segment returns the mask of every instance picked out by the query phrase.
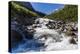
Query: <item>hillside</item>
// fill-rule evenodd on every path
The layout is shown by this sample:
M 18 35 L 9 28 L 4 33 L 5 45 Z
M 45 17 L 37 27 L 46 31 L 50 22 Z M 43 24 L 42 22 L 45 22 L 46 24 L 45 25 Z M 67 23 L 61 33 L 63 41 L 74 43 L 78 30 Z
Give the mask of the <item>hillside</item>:
M 60 20 L 67 21 L 67 22 L 72 21 L 73 22 L 78 20 L 78 6 L 76 5 L 65 5 L 64 8 L 60 9 L 59 10 L 54 12 L 54 13 L 49 14 L 51 15 L 44 16 L 47 18 L 56 20 Z
M 39 16 L 40 14 L 40 18 L 41 17 L 45 16 L 45 14 L 35 10 L 32 6 L 30 2 L 22 2 L 18 1 L 20 2 L 16 1 L 17 2 L 13 1 L 16 3 L 30 10 L 31 11 L 32 11 L 38 14 Z
M 26 3 L 26 7 L 24 2 L 19 3 L 21 2 L 10 1 L 12 2 L 8 2 L 10 3 L 9 6 L 9 10 L 10 14 L 8 14 L 12 17 L 10 18 L 16 18 L 19 23 L 25 25 L 32 24 L 35 18 L 36 19 L 37 17 L 41 17 L 45 15 L 46 14 L 43 14 L 34 10 L 30 3 Z

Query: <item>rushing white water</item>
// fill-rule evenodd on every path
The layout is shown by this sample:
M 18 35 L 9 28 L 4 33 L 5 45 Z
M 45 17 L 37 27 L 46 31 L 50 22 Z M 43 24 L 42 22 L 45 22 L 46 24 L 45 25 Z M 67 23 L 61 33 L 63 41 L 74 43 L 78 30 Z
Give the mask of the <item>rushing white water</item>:
M 71 45 L 70 40 L 72 37 L 67 36 L 66 34 L 62 32 L 63 33 L 59 33 L 59 30 L 51 29 L 47 29 L 49 28 L 45 25 L 50 21 L 54 21 L 52 20 L 46 19 L 40 18 L 38 19 L 37 20 L 36 18 L 35 23 L 38 21 L 40 22 L 37 24 L 30 25 L 32 26 L 36 25 L 37 26 L 41 26 L 39 27 L 35 27 L 34 29 L 35 31 L 33 37 L 34 35 L 34 39 L 30 40 L 25 40 L 25 42 L 19 45 L 16 50 L 13 50 L 13 52 L 20 52 L 33 51 L 46 51 L 59 50 L 72 49 L 77 49 L 78 48 L 77 44 L 72 44 Z M 40 43 L 44 43 L 45 44 L 41 46 Z M 30 27 L 29 28 L 30 30 Z M 32 28 L 32 27 L 31 26 L 31 28 Z
M 72 38 L 67 36 L 66 37 L 65 33 L 58 34 L 60 33 L 56 32 L 58 31 L 53 29 L 48 29 L 45 25 L 46 24 L 48 23 L 49 19 L 45 19 L 39 18 L 40 23 L 44 26 L 40 27 L 42 28 L 35 28 L 36 31 L 34 35 L 35 38 L 40 38 L 38 37 L 44 36 L 38 40 L 40 40 L 45 43 L 46 47 L 47 48 L 44 48 L 45 51 L 50 50 L 58 50 L 71 49 L 77 49 L 77 45 L 73 44 L 72 43 L 71 45 L 69 40 Z M 45 27 L 47 28 L 44 28 Z M 45 38 L 46 38 L 46 39 L 45 40 Z M 44 24 L 44 25 L 43 25 L 43 24 Z

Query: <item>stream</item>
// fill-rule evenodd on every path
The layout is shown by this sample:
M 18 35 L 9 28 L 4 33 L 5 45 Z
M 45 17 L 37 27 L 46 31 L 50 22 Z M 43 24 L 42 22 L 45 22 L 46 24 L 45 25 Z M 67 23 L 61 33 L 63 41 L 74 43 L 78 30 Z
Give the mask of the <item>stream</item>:
M 36 19 L 34 23 L 32 25 L 26 26 L 19 24 L 17 21 L 13 20 L 11 22 L 11 30 L 13 30 L 19 33 L 21 36 L 20 40 L 17 41 L 19 42 L 14 42 L 16 41 L 12 40 L 14 47 L 11 48 L 11 52 L 13 53 L 18 52 L 28 52 L 43 51 L 48 51 L 61 50 L 76 49 L 78 48 L 77 43 L 77 39 L 76 41 L 77 37 L 75 37 L 69 36 L 65 34 L 67 30 L 68 29 L 65 29 L 67 26 L 64 27 L 65 24 L 63 22 L 59 21 L 52 20 L 48 19 L 39 18 L 37 19 Z M 76 30 L 77 26 L 78 25 L 74 25 L 74 29 Z M 77 36 L 77 33 L 76 31 L 72 31 L 76 34 L 75 36 Z M 71 43 L 70 40 L 72 40 L 76 43 Z

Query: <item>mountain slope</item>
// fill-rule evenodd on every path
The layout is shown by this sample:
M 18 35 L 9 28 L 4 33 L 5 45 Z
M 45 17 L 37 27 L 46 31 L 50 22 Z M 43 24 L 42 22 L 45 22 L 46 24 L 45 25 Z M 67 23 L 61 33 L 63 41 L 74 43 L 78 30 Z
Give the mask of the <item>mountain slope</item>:
M 25 8 L 25 5 L 24 7 L 25 3 L 24 4 L 23 6 L 23 1 L 22 3 L 18 2 L 11 1 L 10 3 L 9 1 L 9 11 L 11 16 L 11 20 L 12 18 L 16 18 L 19 23 L 25 25 L 32 24 L 35 18 L 36 19 L 38 17 L 40 17 L 45 16 L 39 12 L 35 11 L 34 10 L 30 3 L 26 3 L 27 4 L 28 4 Z M 28 7 L 28 5 L 29 5 L 29 6 Z
M 41 17 L 45 16 L 45 14 L 35 10 L 32 6 L 30 2 L 22 2 L 18 1 L 20 2 L 16 1 L 15 3 L 17 3 L 22 6 L 30 10 L 31 11 L 35 12 L 36 13 Z
M 76 5 L 65 5 L 64 8 L 54 12 L 55 13 L 49 14 L 51 15 L 45 16 L 45 17 L 57 20 L 60 20 L 69 21 L 67 22 L 72 21 L 77 21 L 78 19 L 78 6 Z

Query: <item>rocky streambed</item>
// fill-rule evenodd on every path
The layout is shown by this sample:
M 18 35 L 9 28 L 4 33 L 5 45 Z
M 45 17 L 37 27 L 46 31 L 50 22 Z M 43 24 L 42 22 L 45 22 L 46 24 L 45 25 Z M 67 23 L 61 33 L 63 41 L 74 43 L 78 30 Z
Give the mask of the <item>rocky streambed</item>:
M 77 49 L 77 46 L 78 42 L 77 44 L 78 40 L 78 23 L 76 22 L 69 22 L 57 21 L 49 19 L 43 18 L 38 18 L 36 19 L 35 19 L 34 23 L 30 25 L 25 25 L 27 26 L 18 23 L 16 20 L 12 20 L 11 23 L 11 32 L 12 30 L 11 35 L 12 33 L 11 38 L 12 36 L 11 43 L 12 48 L 11 46 L 11 52 L 23 52 L 38 51 L 47 51 L 58 50 L 73 49 Z

